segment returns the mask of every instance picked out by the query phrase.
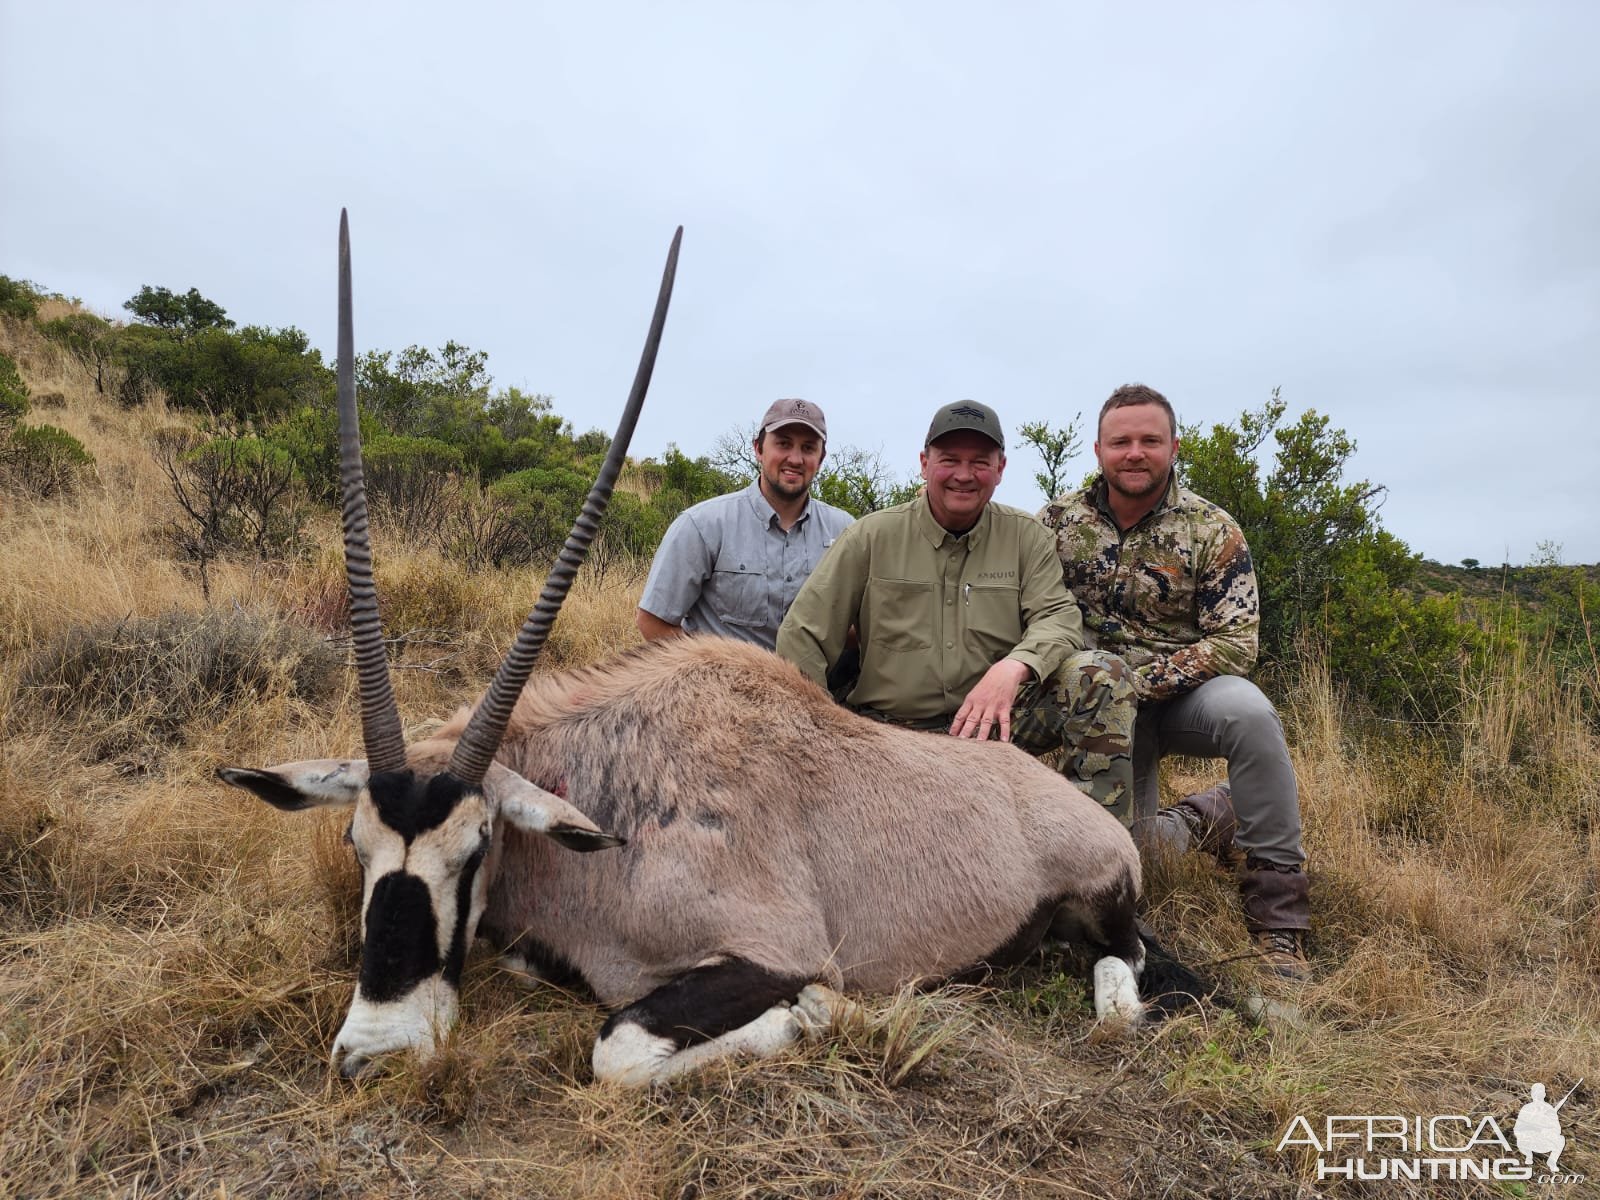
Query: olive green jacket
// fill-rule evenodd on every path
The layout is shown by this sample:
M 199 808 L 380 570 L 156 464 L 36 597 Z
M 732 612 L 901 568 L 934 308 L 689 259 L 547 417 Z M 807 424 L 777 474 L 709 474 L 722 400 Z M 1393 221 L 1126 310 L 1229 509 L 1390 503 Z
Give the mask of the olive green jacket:
M 924 494 L 913 501 L 864 516 L 842 532 L 803 586 L 779 629 L 776 650 L 820 685 L 842 653 L 852 624 L 860 632 L 861 674 L 846 703 L 906 721 L 953 714 L 990 666 L 1004 657 L 1021 661 L 1041 680 L 1052 675 L 1070 653 L 1084 647 L 1079 609 L 1064 586 L 1050 533 L 1023 510 L 990 502 L 972 530 L 957 538 L 936 523 Z

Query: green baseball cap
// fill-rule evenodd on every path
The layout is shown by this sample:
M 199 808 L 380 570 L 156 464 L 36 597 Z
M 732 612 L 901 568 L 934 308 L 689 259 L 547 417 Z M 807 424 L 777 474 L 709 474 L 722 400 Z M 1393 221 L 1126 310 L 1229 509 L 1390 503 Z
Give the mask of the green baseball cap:
M 971 400 L 962 400 L 943 406 L 935 413 L 925 440 L 925 447 L 944 435 L 957 431 L 969 430 L 981 433 L 994 441 L 1001 450 L 1005 449 L 1004 433 L 998 416 L 992 408 Z

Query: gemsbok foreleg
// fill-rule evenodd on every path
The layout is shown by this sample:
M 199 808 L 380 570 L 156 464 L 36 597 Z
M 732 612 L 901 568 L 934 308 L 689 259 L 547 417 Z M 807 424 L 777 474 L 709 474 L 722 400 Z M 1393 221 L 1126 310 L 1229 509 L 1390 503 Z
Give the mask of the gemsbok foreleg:
M 728 959 L 699 966 L 671 980 L 607 1019 L 596 1042 L 592 1061 L 596 1079 L 635 1087 L 662 1081 L 732 1055 L 771 1056 L 805 1037 L 820 1036 L 851 1003 L 828 987 L 797 976 L 779 974 L 743 959 Z

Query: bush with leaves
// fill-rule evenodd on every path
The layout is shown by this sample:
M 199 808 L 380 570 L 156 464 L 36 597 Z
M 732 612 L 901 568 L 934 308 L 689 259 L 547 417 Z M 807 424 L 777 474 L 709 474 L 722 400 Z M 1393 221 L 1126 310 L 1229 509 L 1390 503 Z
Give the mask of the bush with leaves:
M 0 463 L 9 487 L 24 494 L 46 499 L 74 493 L 94 466 L 94 458 L 76 437 L 54 425 L 18 426 L 0 450 Z
M 1017 431 L 1024 443 L 1033 447 L 1040 456 L 1043 469 L 1035 473 L 1034 480 L 1046 504 L 1068 491 L 1067 464 L 1080 452 L 1082 412 L 1078 412 L 1065 426 L 1058 429 L 1043 421 L 1023 423 Z
M 74 436 L 53 425 L 24 425 L 20 422 L 30 409 L 28 389 L 21 379 L 14 362 L 7 356 L 0 354 L 0 480 L 9 491 L 41 498 L 71 494 L 93 466 L 94 458 Z
M 29 410 L 29 392 L 18 371 L 15 362 L 8 355 L 0 354 L 0 438 L 6 437 Z
M 508 538 L 506 550 L 492 562 L 495 566 L 541 563 L 554 558 L 563 544 L 590 490 L 593 479 L 570 468 L 536 468 L 508 475 L 492 484 L 487 490 L 493 499 L 509 507 L 510 520 L 521 538 L 513 543 Z
M 398 537 L 414 542 L 437 544 L 462 496 L 463 456 L 459 448 L 437 439 L 383 435 L 364 446 L 366 484 L 374 521 L 391 529 Z
M 234 328 L 235 324 L 220 305 L 204 297 L 194 287 L 181 296 L 166 288 L 144 285 L 137 294 L 122 305 L 141 323 L 186 337 L 205 330 L 226 330 Z
M 661 510 L 631 492 L 618 490 L 614 492 L 587 560 L 593 573 L 601 578 L 616 565 L 647 562 L 659 545 L 670 520 Z
M 40 330 L 46 338 L 60 346 L 85 367 L 95 372 L 96 393 L 104 394 L 107 389 L 107 373 L 114 360 L 117 331 L 111 323 L 89 312 L 79 311 L 41 324 Z
M 883 459 L 881 452 L 870 452 L 846 445 L 828 454 L 812 485 L 812 493 L 823 501 L 845 510 L 857 517 L 914 499 L 922 486 L 914 476 L 898 480 Z
M 130 326 L 117 341 L 116 354 L 126 372 L 120 395 L 125 403 L 143 402 L 156 387 L 163 390 L 173 408 L 201 411 L 230 422 L 267 422 L 280 419 L 306 405 L 330 405 L 333 377 L 303 332 L 292 327 L 276 330 L 251 325 L 237 332 L 212 326 L 182 337 L 164 328 Z
M 1462 665 L 1484 645 L 1476 627 L 1461 620 L 1454 601 L 1413 597 L 1410 586 L 1421 557 L 1379 526 L 1377 511 L 1384 489 L 1365 480 L 1347 481 L 1345 471 L 1356 444 L 1325 416 L 1309 410 L 1292 424 L 1284 424 L 1286 406 L 1275 389 L 1268 403 L 1230 423 L 1184 428 L 1179 468 L 1184 484 L 1234 515 L 1250 544 L 1261 595 L 1262 656 L 1268 662 L 1286 660 L 1302 636 L 1324 642 L 1329 663 L 1343 680 L 1382 708 L 1420 717 L 1437 717 L 1457 702 Z M 1269 461 L 1260 457 L 1270 438 L 1275 445 Z
M 170 428 L 157 434 L 155 455 L 182 514 L 172 529 L 177 548 L 198 565 L 203 593 L 209 598 L 209 564 L 229 551 L 249 552 L 261 560 L 278 557 L 297 549 L 303 513 L 298 479 L 292 459 L 283 448 L 254 436 L 228 430 L 215 437 L 187 428 Z
M 8 276 L 0 275 L 0 314 L 20 320 L 32 320 L 37 313 L 39 294 L 38 289 L 27 281 L 14 279 Z

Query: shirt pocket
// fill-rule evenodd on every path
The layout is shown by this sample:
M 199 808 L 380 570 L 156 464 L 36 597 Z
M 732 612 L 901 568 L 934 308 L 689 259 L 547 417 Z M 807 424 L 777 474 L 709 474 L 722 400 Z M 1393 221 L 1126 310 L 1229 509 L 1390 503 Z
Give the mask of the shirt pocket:
M 972 584 L 965 598 L 965 616 L 967 632 L 976 646 L 997 658 L 1009 652 L 1022 638 L 1020 591 L 1016 586 Z
M 706 600 L 712 612 L 725 624 L 750 627 L 764 627 L 767 622 L 767 608 L 766 579 L 764 573 L 759 571 L 718 567 L 711 575 L 706 590 Z
M 884 578 L 869 578 L 863 617 L 864 633 L 873 648 L 893 652 L 925 651 L 931 648 L 935 621 L 935 587 L 932 583 Z

